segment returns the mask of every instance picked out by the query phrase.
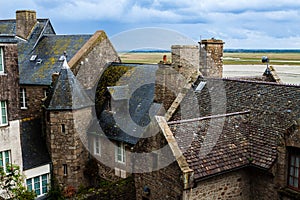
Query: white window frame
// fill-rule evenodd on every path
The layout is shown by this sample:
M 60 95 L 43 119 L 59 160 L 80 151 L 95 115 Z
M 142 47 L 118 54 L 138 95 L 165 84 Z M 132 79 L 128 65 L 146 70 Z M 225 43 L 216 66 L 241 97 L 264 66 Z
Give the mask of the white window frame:
M 0 70 L 0 74 L 4 74 L 5 70 L 4 58 L 4 54 L 3 47 L 0 47 L 0 63 L 1 67 Z
M 49 190 L 49 183 L 50 185 L 49 178 L 50 174 L 42 174 L 42 175 L 34 177 L 27 179 L 26 180 L 26 184 L 27 190 L 31 191 L 35 191 L 36 187 L 35 189 L 35 184 L 34 180 L 35 178 L 39 178 L 39 186 L 40 194 L 36 196 L 39 197 L 43 196 L 47 194 Z M 43 192 L 43 176 L 46 176 L 47 184 L 47 191 L 45 192 Z M 27 183 L 30 183 L 31 187 L 31 190 L 29 190 L 28 186 L 29 184 Z
M 63 172 L 64 176 L 67 176 L 68 174 L 68 168 L 67 164 L 63 164 Z
M 115 175 L 122 178 L 127 178 L 127 174 L 126 171 L 115 167 Z
M 119 163 L 125 164 L 126 160 L 126 152 L 124 143 L 117 143 L 115 150 L 115 161 Z
M 20 90 L 20 99 L 21 109 L 28 109 L 27 105 L 26 88 L 20 88 L 21 92 Z
M 3 167 L 4 171 L 4 172 L 8 173 L 7 169 L 7 165 L 10 164 L 11 164 L 11 151 L 9 150 L 5 150 L 5 151 L 1 151 L 0 153 L 2 157 L 2 166 L 0 167 Z M 6 151 L 8 153 L 8 162 L 6 161 L 6 157 L 5 155 Z
M 101 155 L 101 148 L 100 137 L 95 137 L 94 140 L 94 146 L 93 144 L 94 148 L 94 154 L 97 155 Z
M 0 126 L 4 126 L 8 125 L 8 121 L 7 110 L 7 102 L 5 101 L 0 101 Z M 5 121 L 7 122 L 3 122 L 3 117 L 5 117 Z M 4 103 L 4 108 L 3 106 L 2 104 Z M 3 114 L 3 109 L 4 109 L 4 113 Z

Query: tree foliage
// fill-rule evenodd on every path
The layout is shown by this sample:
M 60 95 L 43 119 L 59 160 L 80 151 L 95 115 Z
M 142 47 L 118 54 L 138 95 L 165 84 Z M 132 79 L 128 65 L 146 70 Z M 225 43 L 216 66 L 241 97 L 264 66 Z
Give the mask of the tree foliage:
M 26 200 L 30 200 L 35 198 L 37 194 L 33 191 L 28 191 L 24 185 L 24 181 L 25 179 L 24 175 L 21 174 L 19 166 L 11 164 L 8 164 L 5 171 L 3 167 L 0 167 L 0 190 L 4 191 L 5 198 L 11 199 Z

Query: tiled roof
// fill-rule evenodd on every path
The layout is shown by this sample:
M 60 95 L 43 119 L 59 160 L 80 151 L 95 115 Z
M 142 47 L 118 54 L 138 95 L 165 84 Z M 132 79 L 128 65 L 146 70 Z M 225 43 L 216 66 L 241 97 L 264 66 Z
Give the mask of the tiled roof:
M 271 130 L 265 127 L 259 127 L 250 123 L 247 115 L 239 115 L 235 116 L 229 116 L 225 118 L 215 119 L 209 119 L 185 123 L 171 124 L 170 128 L 174 134 L 179 146 L 191 169 L 194 169 L 194 179 L 200 179 L 215 174 L 242 167 L 249 166 L 249 165 L 267 169 L 271 167 L 276 158 L 277 152 L 276 148 L 277 146 L 277 136 L 278 132 L 275 130 Z
M 300 86 L 250 81 L 223 79 L 206 79 L 200 78 L 185 97 L 170 121 L 175 121 L 200 117 L 251 110 L 247 116 L 234 116 L 225 118 L 224 126 L 220 123 L 215 123 L 209 124 L 212 120 L 203 120 L 196 122 L 192 122 L 181 124 L 169 124 L 177 139 L 191 168 L 195 170 L 195 178 L 200 178 L 232 169 L 249 165 L 269 169 L 276 158 L 277 154 L 276 148 L 277 148 L 278 135 L 284 134 L 289 127 L 294 123 L 292 122 L 300 117 Z M 199 91 L 194 91 L 200 82 L 206 82 L 205 86 Z M 213 148 L 206 152 L 205 150 L 207 145 Z M 207 137 L 210 135 L 218 135 L 215 137 Z M 188 107 L 183 109 L 184 105 Z M 205 155 L 202 157 L 198 155 Z
M 195 89 L 200 81 L 205 81 L 206 83 L 205 87 L 200 92 L 195 92 L 191 90 L 181 103 L 181 105 L 188 105 L 189 102 L 194 102 L 193 106 L 198 109 L 198 111 L 186 109 L 182 112 L 179 107 L 170 121 L 175 121 L 184 118 L 195 118 L 199 116 L 206 116 L 220 114 L 237 112 L 245 110 L 251 110 L 250 118 L 254 124 L 257 124 L 261 126 L 286 129 L 291 125 L 293 120 L 300 117 L 300 86 L 250 81 L 223 79 L 201 79 L 201 77 L 195 85 Z
M 51 163 L 50 155 L 49 154 L 47 149 L 46 142 L 45 138 L 42 137 L 42 124 L 41 119 L 33 119 L 35 120 L 25 121 L 21 122 L 21 142 L 22 150 L 23 166 L 24 170 L 26 170 L 34 168 Z
M 84 108 L 93 105 L 93 102 L 85 92 L 85 91 L 70 69 L 66 61 L 64 61 L 62 69 L 61 69 L 58 77 L 49 95 L 45 104 L 46 108 L 49 110 L 71 110 Z

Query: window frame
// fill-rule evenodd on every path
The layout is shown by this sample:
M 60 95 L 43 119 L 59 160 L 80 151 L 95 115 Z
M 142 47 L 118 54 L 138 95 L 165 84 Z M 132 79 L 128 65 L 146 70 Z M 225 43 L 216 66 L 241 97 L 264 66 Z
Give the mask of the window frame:
M 0 166 L 1 167 L 3 167 L 3 169 L 6 174 L 8 173 L 7 166 L 7 165 L 11 165 L 12 163 L 11 154 L 11 150 L 5 150 L 0 152 L 1 157 L 0 158 L 1 158 L 0 161 L 1 161 L 0 163 L 3 163 Z M 7 159 L 7 157 L 8 158 L 8 162 Z M 8 157 L 6 156 L 8 155 Z M 7 155 L 6 154 L 7 152 Z
M 20 101 L 21 109 L 28 109 L 27 100 L 27 95 L 26 88 L 20 88 Z
M 3 126 L 7 126 L 8 124 L 8 112 L 7 105 L 7 101 L 0 101 L 0 127 Z M 3 116 L 4 118 L 3 111 L 3 107 L 5 110 L 5 118 L 6 122 L 4 124 L 3 121 Z M 4 103 L 4 108 L 2 104 L 2 103 Z
M 126 153 L 125 146 L 123 142 L 118 142 L 115 149 L 115 161 L 119 163 L 125 164 L 126 162 Z M 122 159 L 119 159 L 119 155 L 120 157 Z
M 5 63 L 4 60 L 5 62 L 4 55 L 4 50 L 3 46 L 0 46 L 0 63 L 1 61 L 0 66 L 0 74 L 5 74 Z
M 37 195 L 37 197 L 39 197 L 43 196 L 47 194 L 49 190 L 50 179 L 49 178 L 50 174 L 46 173 L 47 174 L 44 174 L 30 178 L 26 179 L 26 187 L 28 191 L 34 191 Z M 36 186 L 37 182 L 38 184 L 39 194 L 37 193 Z M 45 181 L 44 177 L 46 177 L 46 183 Z M 43 189 L 47 188 L 46 191 Z M 36 181 L 38 178 L 38 182 Z
M 300 191 L 300 149 L 292 148 L 293 149 L 289 149 L 288 164 L 287 182 L 287 186 L 292 189 L 298 191 Z M 297 186 L 295 186 L 295 180 L 297 180 Z M 293 168 L 293 172 L 291 174 L 291 172 Z M 292 184 L 290 180 L 292 180 L 293 183 Z M 297 158 L 298 160 L 298 166 L 297 163 Z M 291 158 L 295 157 L 294 158 L 294 159 Z
M 101 154 L 101 144 L 100 137 L 95 137 L 94 140 L 94 145 L 93 143 L 94 150 L 94 154 L 100 156 Z

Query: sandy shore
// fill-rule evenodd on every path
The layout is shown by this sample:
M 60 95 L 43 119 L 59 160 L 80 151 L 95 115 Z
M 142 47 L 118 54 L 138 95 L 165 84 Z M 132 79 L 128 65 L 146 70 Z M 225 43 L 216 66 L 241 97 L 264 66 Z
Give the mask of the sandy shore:
M 266 68 L 266 65 L 224 65 L 223 68 L 223 77 L 229 77 L 248 76 L 257 76 L 263 74 Z M 273 65 L 281 79 L 284 83 L 295 84 L 300 84 L 300 64 L 299 66 L 289 65 Z

